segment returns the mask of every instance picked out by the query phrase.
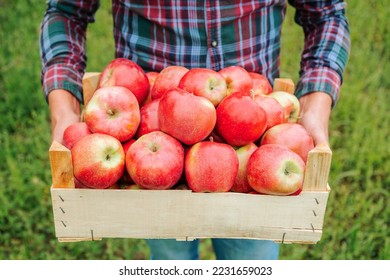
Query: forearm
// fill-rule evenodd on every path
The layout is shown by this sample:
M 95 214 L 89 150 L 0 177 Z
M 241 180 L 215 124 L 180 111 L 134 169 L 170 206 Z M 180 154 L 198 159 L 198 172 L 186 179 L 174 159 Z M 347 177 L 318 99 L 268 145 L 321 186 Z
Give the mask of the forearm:
M 75 98 L 73 94 L 65 90 L 58 89 L 50 92 L 48 96 L 48 100 L 50 112 L 51 124 L 52 135 L 52 139 L 60 143 L 63 143 L 63 135 L 64 131 L 69 125 L 80 121 L 80 102 Z
M 300 79 L 297 86 L 296 95 L 300 97 L 313 92 L 323 92 L 328 94 L 332 99 L 332 107 L 336 104 L 339 98 L 340 87 L 342 83 L 342 79 L 349 55 L 350 49 L 350 39 L 348 22 L 345 16 L 345 2 L 336 0 L 326 1 L 288 0 L 296 9 L 296 22 L 303 27 L 305 38 L 305 42 L 301 62 Z
M 328 134 L 329 118 L 330 120 L 332 100 L 329 94 L 322 92 L 314 92 L 303 96 L 299 99 L 301 108 L 301 117 L 299 121 L 306 129 L 313 138 L 315 145 L 320 145 L 324 144 L 329 145 Z
M 57 89 L 65 89 L 82 102 L 82 77 L 84 73 L 86 65 L 85 44 L 86 32 L 87 24 L 93 21 L 93 15 L 98 6 L 97 1 L 69 1 L 63 0 L 61 1 L 49 1 L 47 10 L 41 25 L 40 42 L 40 50 L 42 65 L 42 70 L 41 77 L 43 90 L 46 98 L 48 98 L 50 92 Z

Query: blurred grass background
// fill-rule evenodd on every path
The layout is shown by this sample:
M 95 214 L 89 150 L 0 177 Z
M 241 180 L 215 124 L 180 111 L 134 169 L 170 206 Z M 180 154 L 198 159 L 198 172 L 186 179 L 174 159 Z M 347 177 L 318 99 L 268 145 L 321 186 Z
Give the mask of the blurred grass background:
M 329 182 L 332 189 L 327 208 L 322 239 L 317 245 L 282 245 L 280 259 L 390 259 L 389 216 L 390 160 L 390 21 L 390 6 L 383 0 L 348 1 L 347 15 L 351 26 L 352 51 L 345 75 L 339 103 L 333 110 L 330 127 L 330 142 L 333 153 L 333 158 Z M 45 1 L 32 0 L 0 1 L 0 259 L 149 259 L 148 248 L 143 240 L 129 239 L 104 239 L 98 242 L 59 243 L 55 237 L 49 187 L 51 180 L 48 152 L 50 144 L 50 131 L 47 105 L 43 97 L 40 84 L 40 65 L 38 42 L 39 28 L 46 6 Z M 112 21 L 110 10 L 110 1 L 102 1 L 102 5 L 96 16 L 96 23 L 90 25 L 88 33 L 88 71 L 100 71 L 113 57 Z M 302 47 L 302 31 L 293 21 L 294 10 L 289 6 L 282 39 L 281 76 L 297 80 L 300 54 Z M 201 258 L 214 259 L 209 240 L 201 240 Z

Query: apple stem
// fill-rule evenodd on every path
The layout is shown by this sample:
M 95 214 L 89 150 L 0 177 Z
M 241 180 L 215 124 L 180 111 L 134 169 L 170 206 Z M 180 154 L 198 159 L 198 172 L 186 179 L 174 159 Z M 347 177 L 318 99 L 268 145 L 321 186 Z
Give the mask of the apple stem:
M 106 160 L 109 161 L 111 157 L 110 156 L 108 153 L 106 156 Z

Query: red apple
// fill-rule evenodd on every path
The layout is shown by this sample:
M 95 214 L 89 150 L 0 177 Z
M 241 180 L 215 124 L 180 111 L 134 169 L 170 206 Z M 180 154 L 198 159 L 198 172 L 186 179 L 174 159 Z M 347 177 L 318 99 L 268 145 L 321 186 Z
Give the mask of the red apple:
M 87 124 L 84 122 L 78 122 L 68 126 L 64 131 L 63 138 L 64 146 L 70 149 L 74 146 L 73 145 L 85 136 L 91 134 L 91 132 L 88 128 Z
M 236 153 L 232 147 L 227 144 L 208 141 L 200 142 L 192 146 L 186 155 L 184 166 L 186 180 L 190 189 L 195 192 L 226 192 L 230 190 L 237 175 L 239 162 Z
M 135 137 L 138 138 L 145 134 L 146 134 L 153 131 L 159 130 L 158 119 L 158 115 L 159 99 L 155 99 L 157 100 L 153 100 L 141 107 L 140 112 L 140 123 L 137 131 Z
M 134 62 L 128 59 L 124 58 L 116 58 L 109 63 L 102 72 L 99 82 L 99 88 L 106 87 L 117 86 L 121 86 L 125 87 L 131 91 L 135 96 L 140 105 L 147 96 L 150 88 L 148 77 L 141 67 Z
M 256 191 L 263 194 L 280 195 L 290 195 L 295 193 L 302 187 L 304 178 L 305 164 L 301 158 L 295 153 L 286 147 L 276 144 L 270 144 L 268 145 L 260 146 L 251 156 L 248 162 L 247 171 L 247 176 L 250 186 Z
M 229 144 L 233 146 L 242 146 L 259 139 L 266 129 L 267 122 L 266 113 L 250 96 L 237 92 L 226 97 L 219 105 L 216 110 L 217 114 L 216 131 Z
M 193 95 L 184 90 L 177 88 L 175 88 L 170 90 L 160 99 L 158 111 L 158 119 L 160 130 L 169 134 L 183 143 L 187 145 L 192 145 L 205 139 L 213 130 L 216 122 L 216 110 L 214 106 L 210 101 L 203 97 Z
M 302 191 L 303 190 L 302 187 L 300 188 L 295 192 L 292 194 L 290 195 L 292 196 L 296 196 L 300 195 L 300 194 Z
M 117 139 L 109 135 L 96 133 L 85 136 L 72 147 L 71 151 L 74 173 L 74 175 L 81 184 L 91 188 L 103 189 L 111 186 L 119 180 L 123 173 L 125 164 L 125 157 L 122 145 Z
M 125 184 L 127 185 L 132 184 L 134 183 L 127 171 L 126 168 L 125 169 L 120 179 L 119 178 L 119 182 L 121 185 Z M 133 138 L 127 141 L 122 143 L 122 146 L 124 151 L 125 157 L 127 153 L 127 152 L 130 147 L 130 146 L 137 140 Z
M 125 156 L 127 152 L 130 147 L 130 146 L 137 140 L 133 138 L 131 139 L 126 141 L 122 143 L 122 146 L 125 154 Z
M 299 155 L 305 163 L 307 160 L 308 154 L 310 150 L 314 149 L 314 143 L 313 139 L 309 134 L 305 128 L 301 125 L 297 123 L 283 123 L 275 126 L 266 131 L 263 136 L 261 140 L 260 145 L 273 144 L 277 144 L 282 145 L 290 149 Z
M 253 143 L 250 143 L 246 145 L 241 147 L 240 147 L 235 150 L 238 157 L 239 162 L 239 166 L 237 175 L 235 179 L 235 181 L 231 189 L 232 192 L 247 193 L 248 193 L 254 190 L 251 187 L 248 182 L 247 175 L 247 166 L 249 159 L 253 152 L 257 150 L 258 147 Z
M 154 99 L 152 100 L 161 98 L 167 91 L 178 86 L 181 79 L 181 78 L 190 70 L 186 68 L 181 66 L 175 66 L 177 65 L 173 66 L 169 66 L 163 69 L 159 74 L 154 83 L 151 93 L 151 98 Z
M 279 102 L 281 104 L 285 111 L 285 117 L 286 121 L 290 122 L 295 123 L 297 122 L 300 116 L 300 104 L 298 98 L 294 95 L 287 92 L 281 91 L 272 92 L 272 93 L 268 95 L 273 98 Z
M 270 94 L 273 90 L 273 89 L 270 83 L 266 77 L 258 73 L 254 72 L 248 72 L 251 78 L 252 78 L 253 86 L 253 90 L 252 94 L 257 95 L 257 94 L 264 95 Z
M 179 83 L 179 87 L 197 96 L 201 96 L 207 98 L 215 106 L 217 106 L 227 94 L 227 85 L 225 79 L 222 75 L 215 71 L 210 69 L 204 68 L 195 68 L 188 71 L 182 78 Z
M 75 177 L 73 178 L 74 180 L 75 188 L 78 189 L 92 189 L 88 187 L 83 184 Z
M 135 183 L 145 189 L 153 189 L 158 190 L 169 189 L 179 181 L 183 172 L 184 162 L 184 149 L 180 142 L 167 134 L 160 131 L 155 131 L 142 136 L 133 143 L 126 154 L 126 169 Z
M 266 130 L 278 124 L 285 123 L 286 121 L 285 116 L 285 112 L 282 106 L 273 98 L 267 95 L 257 95 L 257 94 L 253 96 L 254 101 L 264 109 L 266 113 L 267 117 L 267 123 Z
M 253 85 L 252 79 L 249 74 L 243 67 L 237 66 L 230 66 L 220 70 L 219 73 L 225 78 L 227 85 L 227 95 L 229 95 L 235 92 L 239 92 L 243 93 L 247 95 L 250 95 Z
M 85 121 L 89 129 L 94 133 L 103 133 L 113 136 L 122 142 L 129 140 L 134 136 L 138 128 L 140 121 L 140 111 L 138 102 L 132 92 L 124 87 L 105 87 L 97 90 L 85 108 L 84 115 Z
M 152 99 L 151 94 L 152 89 L 154 85 L 155 81 L 157 78 L 159 74 L 159 72 L 147 72 L 146 74 L 148 78 L 149 84 L 150 85 L 149 90 L 147 96 L 144 100 L 142 104 L 141 103 L 141 108 L 144 105 L 148 104 Z

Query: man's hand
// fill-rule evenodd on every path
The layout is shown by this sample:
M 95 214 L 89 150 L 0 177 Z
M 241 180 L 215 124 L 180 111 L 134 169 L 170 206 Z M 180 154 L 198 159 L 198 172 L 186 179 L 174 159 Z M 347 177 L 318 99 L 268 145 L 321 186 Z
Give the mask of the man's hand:
M 313 138 L 315 146 L 323 144 L 329 145 L 328 135 L 329 117 L 330 119 L 332 99 L 328 94 L 321 92 L 314 92 L 304 96 L 300 98 L 301 112 L 301 118 L 299 122 L 301 124 L 305 127 L 308 132 Z
M 50 113 L 51 121 L 52 139 L 62 144 L 63 144 L 63 135 L 64 131 L 68 126 L 72 124 L 80 121 L 80 104 L 76 98 L 72 94 L 65 90 L 59 89 L 50 92 L 48 98 Z

